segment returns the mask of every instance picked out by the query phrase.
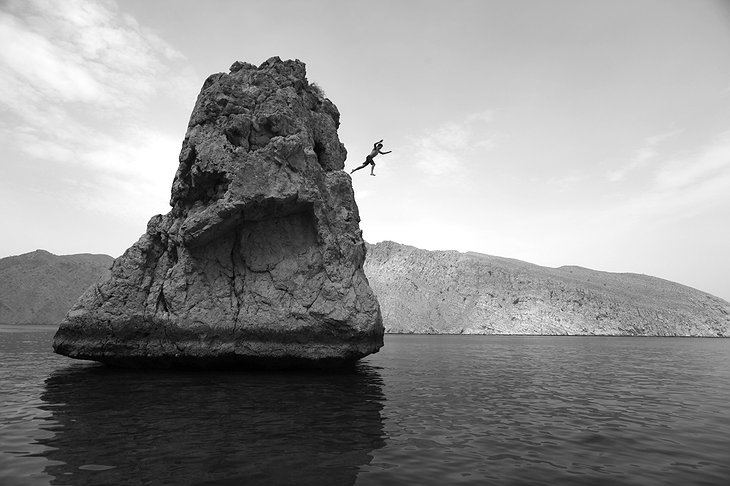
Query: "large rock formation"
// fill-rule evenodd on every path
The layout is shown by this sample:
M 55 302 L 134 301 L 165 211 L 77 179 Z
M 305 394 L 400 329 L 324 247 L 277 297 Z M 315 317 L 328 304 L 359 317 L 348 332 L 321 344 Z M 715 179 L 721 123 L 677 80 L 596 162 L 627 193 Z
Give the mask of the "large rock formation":
M 402 333 L 581 335 L 674 336 L 730 336 L 730 303 L 701 291 L 665 280 L 644 275 L 601 272 L 579 267 L 548 268 L 517 260 L 473 253 L 461 253 L 453 251 L 428 251 L 391 242 L 369 245 L 365 271 L 381 305 L 387 332 Z
M 68 314 L 53 341 L 56 353 L 123 366 L 204 366 L 233 365 L 279 367 L 298 365 L 330 366 L 350 363 L 381 348 L 383 329 L 379 307 L 362 269 L 366 251 L 359 227 L 359 216 L 349 176 L 343 170 L 346 150 L 338 138 L 339 110 L 307 81 L 304 63 L 271 58 L 260 66 L 236 62 L 227 73 L 214 74 L 206 80 L 194 108 L 180 154 L 179 167 L 172 186 L 171 213 L 151 218 L 145 234 L 114 263 L 110 276 L 86 292 Z
M 26 254 L 0 259 L 0 324 L 58 324 L 83 292 L 109 270 L 114 259 L 106 255 L 81 254 L 58 256 L 43 250 L 37 250 Z

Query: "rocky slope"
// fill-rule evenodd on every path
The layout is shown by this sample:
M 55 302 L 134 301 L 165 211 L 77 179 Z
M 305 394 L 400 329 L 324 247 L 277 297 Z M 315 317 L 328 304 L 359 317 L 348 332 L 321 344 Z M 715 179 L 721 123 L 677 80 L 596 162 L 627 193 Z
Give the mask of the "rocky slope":
M 730 336 L 730 303 L 706 293 L 672 282 L 644 275 L 601 272 L 578 267 L 547 268 L 516 260 L 473 253 L 461 253 L 453 251 L 427 251 L 391 242 L 384 242 L 369 246 L 365 270 L 371 285 L 379 299 L 387 332 L 428 333 L 587 335 Z
M 347 150 L 338 139 L 339 113 L 335 105 L 307 81 L 304 63 L 271 58 L 258 67 L 236 61 L 227 73 L 212 74 L 205 82 L 192 112 L 172 187 L 171 212 L 151 218 L 145 234 L 115 262 L 108 277 L 82 295 L 60 326 L 53 343 L 56 353 L 123 366 L 148 367 L 237 365 L 271 367 L 344 365 L 376 351 L 383 345 L 383 327 L 379 306 L 363 272 L 365 253 L 351 179 L 343 170 Z
M 106 255 L 84 254 L 57 256 L 43 250 L 38 250 L 30 253 L 0 259 L 0 324 L 57 324 L 62 320 L 68 310 L 85 290 L 99 279 L 112 266 L 113 258 Z

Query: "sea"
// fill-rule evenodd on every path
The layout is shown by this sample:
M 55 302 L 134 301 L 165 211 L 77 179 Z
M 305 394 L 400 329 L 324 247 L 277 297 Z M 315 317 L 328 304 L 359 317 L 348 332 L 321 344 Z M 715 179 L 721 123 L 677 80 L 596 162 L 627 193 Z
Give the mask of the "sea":
M 4 485 L 626 485 L 730 485 L 730 338 L 536 337 L 385 335 L 385 347 L 347 372 L 129 371 L 66 358 L 52 353 L 53 326 L 0 326 L 0 484 Z

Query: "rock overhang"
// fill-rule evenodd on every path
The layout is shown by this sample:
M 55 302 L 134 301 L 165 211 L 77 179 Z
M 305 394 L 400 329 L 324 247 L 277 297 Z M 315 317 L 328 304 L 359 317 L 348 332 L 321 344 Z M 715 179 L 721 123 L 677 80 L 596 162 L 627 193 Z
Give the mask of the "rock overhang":
M 183 144 L 171 193 L 171 212 L 151 218 L 146 233 L 115 263 L 110 276 L 85 293 L 61 325 L 53 346 L 60 354 L 128 366 L 224 365 L 243 364 L 270 367 L 350 363 L 382 347 L 383 326 L 379 307 L 362 270 L 365 253 L 350 177 L 342 171 L 347 152 L 337 136 L 340 115 L 335 105 L 307 82 L 304 63 L 271 58 L 258 67 L 247 63 L 234 63 L 228 74 L 221 73 L 208 77 L 196 102 Z

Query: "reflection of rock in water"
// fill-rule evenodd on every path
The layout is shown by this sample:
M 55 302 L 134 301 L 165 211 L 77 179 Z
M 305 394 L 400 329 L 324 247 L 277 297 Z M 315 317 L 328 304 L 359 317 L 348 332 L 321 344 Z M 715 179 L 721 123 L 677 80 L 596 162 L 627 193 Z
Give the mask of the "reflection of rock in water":
M 94 367 L 71 367 L 48 378 L 42 398 L 58 423 L 55 437 L 43 442 L 54 449 L 46 453 L 49 460 L 63 462 L 46 468 L 57 484 L 353 484 L 359 467 L 370 463 L 372 451 L 384 445 L 381 415 L 384 400 L 380 374 L 363 363 L 353 373 L 280 374 L 133 372 Z

